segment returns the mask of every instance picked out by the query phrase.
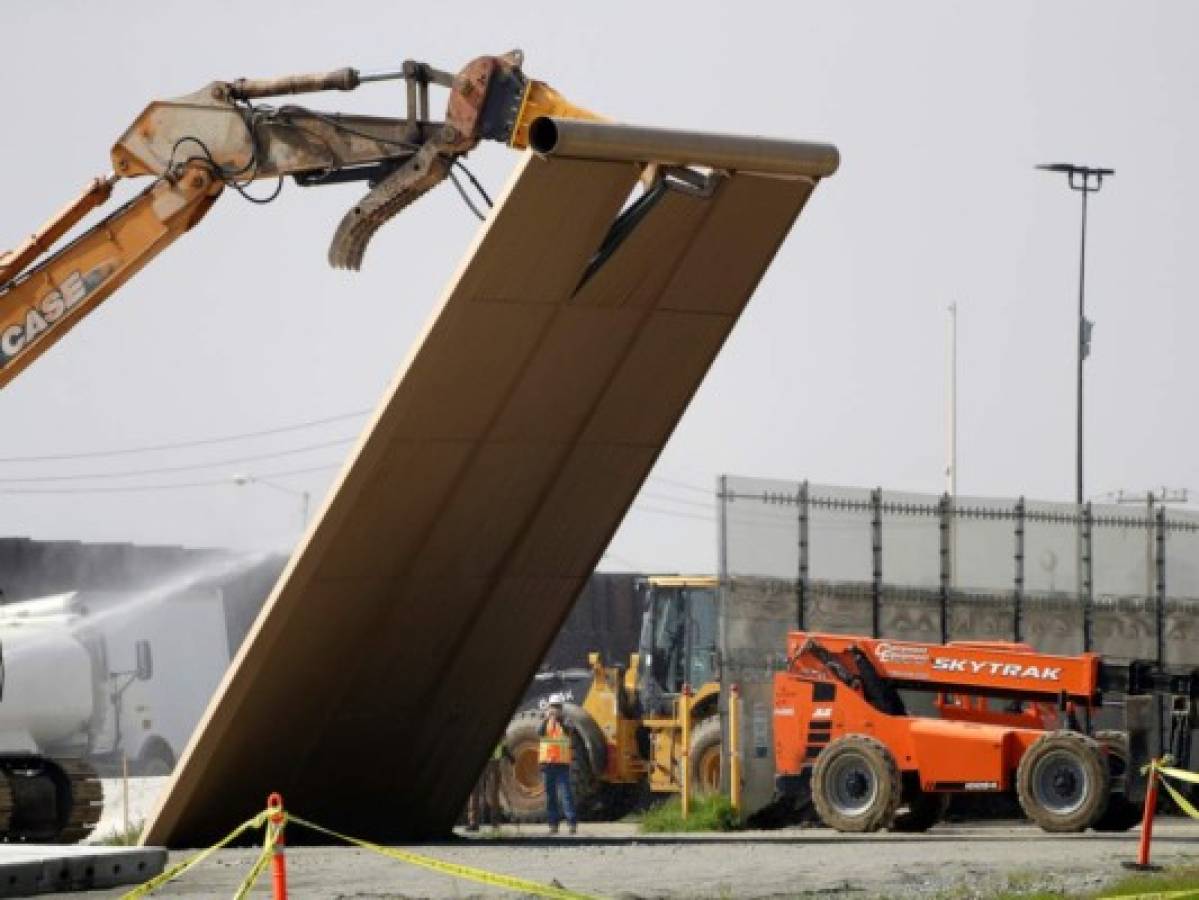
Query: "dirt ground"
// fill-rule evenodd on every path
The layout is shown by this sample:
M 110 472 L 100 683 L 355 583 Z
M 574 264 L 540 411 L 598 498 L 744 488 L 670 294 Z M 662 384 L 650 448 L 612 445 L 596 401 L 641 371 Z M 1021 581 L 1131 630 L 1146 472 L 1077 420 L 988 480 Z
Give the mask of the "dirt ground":
M 942 826 L 924 835 L 845 836 L 820 828 L 714 835 L 638 835 L 630 825 L 584 825 L 579 836 L 549 839 L 540 828 L 506 829 L 500 837 L 470 838 L 408 848 L 432 857 L 564 887 L 596 896 L 634 898 L 908 897 L 938 895 L 962 900 L 1008 890 L 1052 889 L 1068 894 L 1090 893 L 1125 874 L 1119 863 L 1135 856 L 1137 834 L 1051 836 L 1023 823 Z M 419 869 L 354 848 L 294 848 L 287 853 L 290 884 L 295 898 L 459 898 L 479 896 L 513 896 L 494 888 Z M 155 896 L 230 897 L 257 854 L 251 850 L 225 850 Z M 1165 819 L 1155 830 L 1154 862 L 1199 863 L 1199 824 Z M 255 896 L 270 896 L 265 876 Z M 91 892 L 88 897 L 117 897 L 121 892 Z

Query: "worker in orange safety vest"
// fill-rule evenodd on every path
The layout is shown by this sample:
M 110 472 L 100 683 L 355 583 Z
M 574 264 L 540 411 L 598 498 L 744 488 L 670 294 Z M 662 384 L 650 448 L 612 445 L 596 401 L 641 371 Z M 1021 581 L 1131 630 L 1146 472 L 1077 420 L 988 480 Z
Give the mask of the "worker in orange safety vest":
M 538 758 L 542 771 L 546 796 L 547 818 L 550 834 L 558 834 L 560 820 L 566 819 L 571 834 L 577 833 L 577 817 L 571 781 L 574 728 L 564 717 L 564 697 L 560 694 L 552 694 L 549 699 L 545 717 L 539 728 L 539 745 Z

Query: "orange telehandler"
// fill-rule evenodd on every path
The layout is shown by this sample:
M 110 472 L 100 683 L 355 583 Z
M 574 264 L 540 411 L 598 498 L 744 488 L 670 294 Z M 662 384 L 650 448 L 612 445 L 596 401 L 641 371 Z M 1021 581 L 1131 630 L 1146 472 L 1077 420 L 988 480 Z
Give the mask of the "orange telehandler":
M 776 782 L 781 796 L 810 801 L 823 823 L 840 831 L 926 830 L 940 818 L 953 794 L 1014 791 L 1027 816 L 1047 831 L 1125 830 L 1137 823 L 1145 786 L 1140 766 L 1147 761 L 1153 704 L 1160 694 L 1173 698 L 1168 745 L 1177 759 L 1189 757 L 1193 714 L 1199 691 L 1199 672 L 1176 673 L 1142 661 L 1118 666 L 1091 652 L 1069 657 L 1041 654 L 1024 644 L 992 642 L 917 643 L 855 636 L 793 632 L 788 637 L 786 670 L 775 674 L 773 712 Z M 1105 695 L 1123 695 L 1125 730 L 1092 730 Z

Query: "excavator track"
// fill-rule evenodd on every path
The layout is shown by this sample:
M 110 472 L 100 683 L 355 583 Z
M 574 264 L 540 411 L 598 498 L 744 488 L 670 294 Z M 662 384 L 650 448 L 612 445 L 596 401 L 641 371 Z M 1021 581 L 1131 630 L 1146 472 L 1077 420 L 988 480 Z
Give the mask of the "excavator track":
M 431 142 L 380 182 L 363 200 L 349 211 L 341 221 L 331 244 L 328 258 L 331 265 L 336 268 L 360 270 L 367 245 L 379 228 L 446 178 L 452 164 L 451 159 L 437 152 L 436 145 Z
M 14 796 L 5 773 L 0 770 L 0 836 L 7 835 L 9 831 L 15 804 Z
M 70 789 L 70 805 L 66 824 L 53 842 L 67 844 L 81 842 L 92 834 L 101 817 L 103 802 L 102 784 L 94 769 L 89 764 L 77 759 L 56 759 L 52 762 L 57 765 L 69 779 Z
M 100 779 L 90 765 L 79 759 L 0 755 L 0 840 L 8 842 L 77 843 L 91 835 L 101 817 L 103 793 Z

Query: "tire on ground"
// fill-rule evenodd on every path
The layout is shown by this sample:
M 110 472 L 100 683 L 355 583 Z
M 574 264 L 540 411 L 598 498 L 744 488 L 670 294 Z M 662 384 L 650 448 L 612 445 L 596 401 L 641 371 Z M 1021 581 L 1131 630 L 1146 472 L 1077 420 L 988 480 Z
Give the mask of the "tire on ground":
M 1106 758 L 1097 741 L 1078 732 L 1065 730 L 1045 733 L 1025 753 L 1017 770 L 1016 784 L 1018 797 L 1025 814 L 1045 831 L 1059 833 L 1082 831 L 1100 819 L 1106 811 L 1110 796 L 1110 775 Z
M 688 762 L 691 781 L 694 791 L 702 793 L 719 793 L 721 784 L 721 730 L 719 716 L 712 715 L 702 720 L 691 734 Z
M 505 735 L 505 743 L 514 760 L 501 765 L 500 801 L 507 817 L 512 822 L 531 823 L 546 821 L 544 785 L 538 760 L 539 729 L 544 716 L 538 709 L 519 712 L 510 723 Z M 592 817 L 602 810 L 605 793 L 601 777 L 606 764 L 606 744 L 597 725 L 587 712 L 573 703 L 564 706 L 564 716 L 575 728 L 571 773 L 577 812 L 580 818 Z
M 872 832 L 892 825 L 902 795 L 901 776 L 893 755 L 880 741 L 862 735 L 846 735 L 827 745 L 817 758 L 812 775 L 812 800 L 823 824 L 842 832 Z
M 948 808 L 951 799 L 949 793 L 929 793 L 917 788 L 896 814 L 890 828 L 893 832 L 914 833 L 925 832 L 943 818 Z
M 1129 751 L 1127 735 L 1121 731 L 1100 731 L 1095 733 L 1095 739 L 1107 752 L 1109 772 L 1113 783 L 1113 787 L 1106 810 L 1091 826 L 1094 830 L 1102 832 L 1121 832 L 1129 830 L 1141 820 L 1143 811 L 1141 805 L 1131 802 L 1123 790 L 1115 788 L 1127 777 Z

